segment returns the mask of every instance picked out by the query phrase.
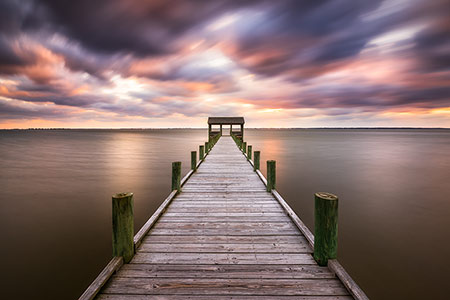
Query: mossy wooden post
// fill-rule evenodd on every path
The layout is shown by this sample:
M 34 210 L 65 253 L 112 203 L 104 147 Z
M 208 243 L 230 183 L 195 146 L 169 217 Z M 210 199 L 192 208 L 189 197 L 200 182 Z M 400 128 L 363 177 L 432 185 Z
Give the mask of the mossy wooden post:
M 172 191 L 176 189 L 179 193 L 181 190 L 181 162 L 173 162 L 172 165 Z
M 195 151 L 191 151 L 191 169 L 195 171 L 196 170 L 197 160 L 197 152 Z
M 134 244 L 133 240 L 134 234 L 133 205 L 133 193 L 120 193 L 112 196 L 112 217 L 113 233 L 112 240 L 113 256 L 123 257 L 124 263 L 129 263 L 134 255 Z
M 259 170 L 260 168 L 260 151 L 254 151 L 254 171 Z
M 271 189 L 275 189 L 276 183 L 276 161 L 272 160 L 268 160 L 267 163 L 267 191 L 270 192 L 273 190 Z
M 242 150 L 244 154 L 246 153 L 247 143 L 248 142 L 243 142 L 243 145 Z
M 335 259 L 337 256 L 337 245 L 338 223 L 338 197 L 329 193 L 320 192 L 315 194 L 315 225 L 314 258 L 320 266 L 326 266 L 329 259 Z
M 247 160 L 251 160 L 252 158 L 252 145 L 248 145 L 247 156 Z
M 204 147 L 205 146 L 201 145 L 199 147 L 199 160 L 203 160 L 204 158 Z

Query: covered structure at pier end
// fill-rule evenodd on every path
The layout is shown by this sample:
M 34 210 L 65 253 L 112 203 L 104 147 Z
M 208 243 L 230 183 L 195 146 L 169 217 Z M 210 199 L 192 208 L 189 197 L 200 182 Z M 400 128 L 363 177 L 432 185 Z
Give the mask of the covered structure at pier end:
M 222 131 L 223 125 L 229 125 L 230 127 L 230 134 L 234 134 L 236 136 L 240 139 L 243 140 L 244 134 L 244 124 L 245 122 L 243 117 L 209 117 L 208 120 L 208 137 L 210 141 L 215 135 L 216 137 L 217 133 L 222 135 Z M 214 131 L 213 129 L 213 125 L 219 125 L 220 127 L 219 131 Z M 233 126 L 234 125 L 239 125 L 240 127 L 240 131 L 234 131 Z

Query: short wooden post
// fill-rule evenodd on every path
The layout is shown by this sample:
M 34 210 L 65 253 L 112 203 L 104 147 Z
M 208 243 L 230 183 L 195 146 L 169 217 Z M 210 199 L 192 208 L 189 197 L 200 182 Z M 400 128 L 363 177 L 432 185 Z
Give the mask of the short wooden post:
M 133 207 L 133 193 L 120 193 L 112 196 L 112 217 L 113 233 L 112 240 L 113 256 L 119 256 L 123 257 L 124 263 L 129 263 L 134 255 L 134 244 L 133 240 L 134 232 Z
M 196 170 L 197 160 L 197 152 L 195 151 L 191 151 L 191 168 L 192 170 Z
M 314 258 L 320 266 L 326 266 L 329 259 L 335 259 L 337 256 L 338 212 L 338 196 L 328 193 L 321 192 L 315 194 L 315 225 Z
M 207 154 L 209 152 L 208 147 L 209 143 L 207 142 L 205 142 L 204 146 L 205 150 L 205 154 Z
M 246 153 L 247 143 L 248 142 L 243 142 L 243 145 L 242 150 L 244 154 Z
M 254 171 L 259 170 L 260 168 L 260 151 L 254 151 Z
M 267 163 L 267 191 L 270 192 L 273 190 L 271 189 L 275 189 L 276 183 L 276 161 L 272 160 L 268 160 Z
M 247 156 L 247 160 L 251 160 L 252 158 L 252 145 L 248 145 Z
M 204 158 L 204 147 L 205 146 L 201 145 L 199 147 L 199 160 L 203 160 Z
M 181 190 L 181 162 L 173 162 L 172 165 L 172 191 L 176 189 L 179 193 Z

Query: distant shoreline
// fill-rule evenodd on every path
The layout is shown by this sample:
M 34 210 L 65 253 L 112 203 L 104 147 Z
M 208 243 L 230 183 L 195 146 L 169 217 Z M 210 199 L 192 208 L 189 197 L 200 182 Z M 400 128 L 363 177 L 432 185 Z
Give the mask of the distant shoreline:
M 265 128 L 253 128 L 249 127 L 244 129 L 259 130 L 450 130 L 450 128 L 440 127 L 297 127 Z M 2 131 L 43 131 L 82 130 L 123 130 L 121 131 L 129 130 L 134 131 L 157 130 L 205 130 L 207 127 L 194 127 L 190 128 L 20 128 L 4 129 L 0 129 Z

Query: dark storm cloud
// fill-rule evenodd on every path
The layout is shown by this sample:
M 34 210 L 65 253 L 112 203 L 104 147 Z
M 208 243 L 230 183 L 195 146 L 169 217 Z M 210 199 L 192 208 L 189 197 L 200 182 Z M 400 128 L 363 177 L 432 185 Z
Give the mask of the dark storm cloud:
M 436 26 L 423 31 L 416 35 L 414 39 L 415 46 L 413 50 L 420 59 L 420 66 L 423 72 L 444 71 L 450 71 L 450 22 L 446 22 L 448 23 L 441 26 Z
M 87 0 L 75 1 L 43 0 L 39 1 L 49 10 L 52 17 L 52 21 L 67 35 L 79 41 L 85 46 L 96 51 L 109 53 L 128 52 L 142 56 L 163 54 L 175 51 L 177 47 L 174 42 L 185 33 L 196 26 L 226 11 L 249 5 L 258 2 L 250 0 L 238 1 L 214 0 L 201 0 L 193 1 L 171 0 L 134 1 L 118 0 L 114 1 L 106 0 L 91 1 Z
M 276 1 L 273 8 L 268 10 L 266 17 L 256 22 L 262 26 L 249 27 L 245 30 L 239 32 L 239 40 L 236 54 L 237 58 L 243 60 L 245 66 L 258 73 L 270 76 L 294 72 L 295 76 L 308 77 L 326 71 L 327 64 L 355 57 L 366 45 L 369 40 L 386 30 L 396 25 L 400 20 L 393 18 L 383 18 L 370 21 L 366 21 L 363 16 L 378 7 L 382 1 L 354 1 L 350 0 L 306 1 L 293 1 Z M 253 60 L 252 57 L 266 57 L 266 58 Z M 263 23 L 270 22 L 269 28 Z M 245 59 L 249 59 L 250 63 L 245 64 Z
M 356 108 L 354 107 L 378 109 L 380 110 L 392 107 L 399 107 L 404 106 L 433 109 L 432 108 L 446 107 L 450 105 L 450 87 L 418 88 L 405 89 L 400 87 L 385 85 L 375 85 L 371 86 L 348 86 L 327 91 L 307 91 L 298 96 L 297 100 L 293 102 L 288 102 L 291 108 L 327 108 L 331 107 L 344 108 Z

